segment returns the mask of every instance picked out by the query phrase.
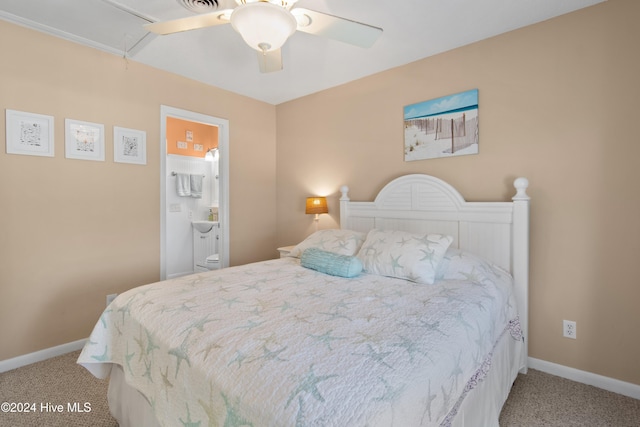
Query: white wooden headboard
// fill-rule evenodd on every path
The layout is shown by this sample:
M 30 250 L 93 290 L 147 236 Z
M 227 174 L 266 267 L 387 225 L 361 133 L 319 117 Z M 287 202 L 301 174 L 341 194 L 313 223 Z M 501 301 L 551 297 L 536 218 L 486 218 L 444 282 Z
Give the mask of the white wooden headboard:
M 381 190 L 373 202 L 350 202 L 347 185 L 341 188 L 340 211 L 340 228 L 366 232 L 374 228 L 445 234 L 454 237 L 452 246 L 478 254 L 509 271 L 514 278 L 516 295 L 521 325 L 525 338 L 525 354 L 528 354 L 528 287 L 529 265 L 529 197 L 526 193 L 529 181 L 525 178 L 517 178 L 514 183 L 516 193 L 511 202 L 466 202 L 457 190 L 447 183 L 430 175 L 412 174 L 394 179 Z

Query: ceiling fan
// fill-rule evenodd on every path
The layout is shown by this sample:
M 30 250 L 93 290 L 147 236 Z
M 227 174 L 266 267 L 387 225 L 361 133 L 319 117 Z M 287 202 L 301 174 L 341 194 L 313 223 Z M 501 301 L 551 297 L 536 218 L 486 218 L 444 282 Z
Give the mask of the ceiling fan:
M 282 70 L 281 48 L 290 36 L 297 30 L 365 48 L 372 46 L 382 32 L 381 28 L 303 8 L 292 8 L 298 0 L 205 0 L 215 4 L 216 11 L 170 21 L 151 23 L 144 26 L 150 32 L 163 35 L 226 24 L 230 24 L 242 37 L 247 44 L 257 51 L 260 69 L 264 73 Z M 219 3 L 229 6 L 224 9 Z

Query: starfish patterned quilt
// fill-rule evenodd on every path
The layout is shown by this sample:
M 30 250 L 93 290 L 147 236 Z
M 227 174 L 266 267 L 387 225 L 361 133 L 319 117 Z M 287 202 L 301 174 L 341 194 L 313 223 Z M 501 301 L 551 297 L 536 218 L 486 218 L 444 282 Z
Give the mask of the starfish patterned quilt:
M 135 288 L 119 295 L 101 316 L 77 361 L 99 377 L 106 376 L 112 363 L 122 366 L 127 382 L 147 398 L 161 426 L 410 426 L 447 425 L 467 392 L 486 370 L 495 344 L 505 333 L 521 341 L 510 276 L 499 268 L 461 252 L 449 253 L 433 286 L 364 273 L 354 278 L 335 277 L 302 267 L 298 259 L 284 258 L 183 277 Z

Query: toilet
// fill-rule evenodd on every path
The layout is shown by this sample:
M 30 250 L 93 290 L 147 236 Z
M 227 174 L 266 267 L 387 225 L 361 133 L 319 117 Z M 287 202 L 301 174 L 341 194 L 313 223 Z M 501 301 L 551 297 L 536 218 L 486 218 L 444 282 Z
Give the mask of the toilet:
M 203 272 L 220 269 L 219 249 L 218 245 L 219 239 L 219 223 L 210 221 L 192 221 L 193 231 L 193 272 Z
M 206 261 L 205 265 L 208 270 L 215 270 L 219 269 L 219 254 L 214 254 L 206 257 Z

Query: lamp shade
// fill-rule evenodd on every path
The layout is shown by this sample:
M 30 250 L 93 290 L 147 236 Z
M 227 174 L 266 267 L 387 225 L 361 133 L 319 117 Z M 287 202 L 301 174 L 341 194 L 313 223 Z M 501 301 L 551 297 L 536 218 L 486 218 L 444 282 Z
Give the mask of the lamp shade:
M 253 2 L 236 7 L 231 14 L 231 25 L 242 37 L 247 44 L 254 49 L 261 52 L 267 52 L 279 49 L 296 30 L 297 26 L 297 22 L 294 16 L 287 10 L 283 7 L 267 2 Z
M 319 214 L 328 213 L 327 201 L 325 197 L 308 197 L 306 200 L 306 214 Z

